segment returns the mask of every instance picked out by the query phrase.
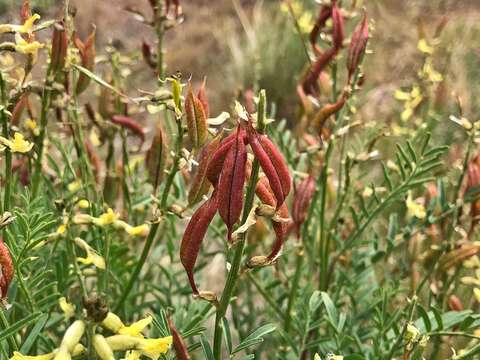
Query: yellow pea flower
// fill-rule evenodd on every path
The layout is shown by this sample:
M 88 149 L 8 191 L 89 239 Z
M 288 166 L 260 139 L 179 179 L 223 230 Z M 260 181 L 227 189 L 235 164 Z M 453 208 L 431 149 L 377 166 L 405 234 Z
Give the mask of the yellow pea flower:
M 149 316 L 144 319 L 138 321 L 134 323 L 129 326 L 125 326 L 121 327 L 118 331 L 118 334 L 123 335 L 128 335 L 137 337 L 138 336 L 142 336 L 141 332 L 149 325 L 151 324 L 152 320 L 153 320 L 151 316 Z
M 417 45 L 418 50 L 419 50 L 423 53 L 428 54 L 432 54 L 434 50 L 433 46 L 429 45 L 425 39 L 423 38 L 421 39 L 420 39 Z
M 106 266 L 105 265 L 105 261 L 103 257 L 97 254 L 95 250 L 86 243 L 83 239 L 79 238 L 75 238 L 74 242 L 75 240 L 76 245 L 83 249 L 87 254 L 86 258 L 77 257 L 77 261 L 85 265 L 89 265 L 92 264 L 96 266 L 98 268 L 104 270 Z
M 35 136 L 38 136 L 39 134 L 39 130 L 38 125 L 36 121 L 32 119 L 28 119 L 24 121 L 27 128 L 31 130 Z
M 97 218 L 93 218 L 93 223 L 98 226 L 103 226 L 107 225 L 112 224 L 118 219 L 118 215 L 116 213 L 115 214 L 111 208 L 108 208 L 107 212 L 102 214 Z
M 15 51 L 24 54 L 31 54 L 36 60 L 37 54 L 39 49 L 44 47 L 46 45 L 37 41 L 29 42 L 24 39 L 19 33 L 16 33 L 15 36 Z
M 24 355 L 16 351 L 15 351 L 13 355 L 10 359 L 11 360 L 52 360 L 55 354 L 53 352 L 51 353 L 40 355 L 34 356 L 30 356 Z
M 113 351 L 103 336 L 99 334 L 95 334 L 93 338 L 93 345 L 100 359 L 105 360 L 115 360 L 114 356 Z
M 25 140 L 23 135 L 21 133 L 15 132 L 14 134 L 14 138 L 10 140 L 3 137 L 0 137 L 0 142 L 7 147 L 13 152 L 25 153 L 30 151 L 33 147 L 33 143 L 31 143 Z
M 139 343 L 137 346 L 137 350 L 140 350 L 143 355 L 153 360 L 157 360 L 161 354 L 168 352 L 169 348 L 172 343 L 172 336 L 162 338 L 154 339 L 140 339 Z
M 84 209 L 88 209 L 90 206 L 90 205 L 89 201 L 85 199 L 82 199 L 78 201 L 77 204 L 80 208 Z
M 407 217 L 415 217 L 419 219 L 424 219 L 426 216 L 426 211 L 423 205 L 419 204 L 412 200 L 412 196 L 410 191 L 408 195 L 406 202 L 407 210 Z
M 118 333 L 119 330 L 125 326 L 120 318 L 115 314 L 111 312 L 109 312 L 106 317 L 102 322 L 101 325 L 114 333 Z
M 41 18 L 39 14 L 33 14 L 32 16 L 27 19 L 26 20 L 23 25 L 5 24 L 1 24 L 0 27 L 0 33 L 14 32 L 19 33 L 26 33 L 31 34 L 33 31 L 33 27 L 35 22 Z
M 126 352 L 125 359 L 123 360 L 140 360 L 141 354 L 141 352 L 137 351 L 130 351 Z
M 147 236 L 149 232 L 150 228 L 147 224 L 144 224 L 136 226 L 132 226 L 127 223 L 126 222 L 121 220 L 117 220 L 116 222 L 115 220 L 115 226 L 124 230 L 130 235 L 133 236 Z
M 68 319 L 74 316 L 75 312 L 75 306 L 72 304 L 67 302 L 66 298 L 65 297 L 61 297 L 59 300 L 59 305 L 64 314 L 66 319 Z

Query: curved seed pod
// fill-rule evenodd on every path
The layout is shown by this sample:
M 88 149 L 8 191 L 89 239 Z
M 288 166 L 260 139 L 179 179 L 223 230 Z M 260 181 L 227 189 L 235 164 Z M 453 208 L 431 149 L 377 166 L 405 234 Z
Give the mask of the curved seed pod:
M 215 215 L 218 205 L 215 191 L 211 198 L 202 204 L 195 212 L 192 216 L 185 230 L 182 240 L 180 250 L 180 259 L 186 271 L 192 290 L 195 295 L 199 295 L 199 292 L 194 279 L 194 269 L 199 250 L 206 233 L 209 225 Z
M 302 87 L 306 95 L 316 95 L 318 92 L 318 86 L 317 81 L 320 75 L 323 71 L 329 64 L 337 54 L 337 50 L 334 48 L 330 48 L 320 55 L 310 67 L 307 73 L 302 82 Z
M 111 117 L 111 121 L 115 124 L 120 126 L 123 128 L 131 130 L 131 131 L 141 139 L 142 143 L 144 142 L 145 138 L 145 132 L 144 130 L 136 121 L 129 117 L 120 115 L 114 115 Z
M 197 97 L 200 101 L 202 103 L 204 112 L 207 119 L 210 117 L 210 109 L 208 99 L 206 93 L 206 77 L 205 77 L 199 90 L 197 94 Z
M 362 21 L 356 28 L 352 36 L 350 44 L 348 49 L 347 58 L 348 82 L 350 83 L 352 77 L 354 73 L 356 68 L 357 68 L 364 53 L 367 45 L 369 35 L 368 28 L 368 23 L 367 14 L 365 13 Z
M 318 133 L 321 133 L 328 118 L 342 109 L 346 101 L 347 97 L 344 92 L 340 97 L 335 103 L 327 104 L 321 107 L 317 112 L 312 122 L 314 126 Z
M 26 93 L 22 94 L 13 108 L 12 113 L 11 120 L 11 124 L 14 125 L 18 125 L 19 122 L 24 111 L 28 106 L 29 100 L 28 101 L 29 92 L 24 92 Z
M 53 28 L 51 58 L 51 63 L 52 69 L 55 73 L 59 71 L 63 70 L 67 54 L 68 44 L 68 35 L 66 30 L 64 21 L 59 21 L 53 25 Z
M 228 152 L 235 142 L 237 134 L 234 132 L 230 134 L 230 135 L 223 139 L 219 147 L 215 152 L 210 159 L 207 169 L 206 174 L 208 180 L 215 186 L 217 185 L 219 176 L 223 166 L 226 157 Z M 244 131 L 242 128 L 242 135 L 244 138 Z
M 88 37 L 84 44 L 74 33 L 73 40 L 74 44 L 77 48 L 79 50 L 81 61 L 82 66 L 90 71 L 94 71 L 96 53 L 95 46 L 95 27 Z M 76 87 L 77 94 L 82 93 L 88 86 L 90 82 L 90 78 L 83 73 L 80 73 L 77 83 L 77 89 Z
M 13 263 L 11 258 L 10 253 L 7 247 L 0 238 L 0 299 L 6 299 L 9 286 L 13 278 L 14 274 L 14 270 Z
M 211 141 L 203 147 L 199 155 L 198 166 L 191 185 L 188 195 L 188 202 L 189 206 L 193 206 L 201 200 L 203 196 L 207 194 L 210 188 L 211 184 L 208 180 L 206 175 L 209 163 L 211 158 L 220 145 L 221 142 L 220 137 L 216 137 Z
M 150 147 L 146 154 L 146 165 L 148 172 L 149 176 L 148 180 L 153 186 L 155 194 L 158 185 L 162 182 L 164 175 L 164 171 L 167 159 L 167 154 L 168 150 L 166 145 L 166 141 L 165 137 L 161 128 L 158 128 L 157 133 L 153 139 Z
M 300 229 L 302 225 L 306 219 L 308 211 L 313 195 L 315 191 L 315 182 L 314 177 L 310 176 L 302 181 L 299 185 L 295 192 L 293 203 L 292 213 L 292 217 L 295 227 L 296 234 L 298 239 L 300 238 Z
M 441 256 L 439 260 L 439 271 L 445 271 L 459 264 L 472 256 L 477 255 L 480 249 L 480 245 L 470 244 L 465 244 L 460 247 L 449 252 Z
M 268 179 L 271 188 L 277 200 L 277 209 L 282 205 L 291 188 L 291 181 L 288 169 L 282 155 L 280 153 L 273 143 L 269 140 L 267 136 L 258 134 L 252 126 L 250 125 L 248 129 L 248 136 L 249 142 L 254 154 Z
M 337 5 L 337 1 L 334 1 L 332 7 L 332 28 L 333 26 L 332 33 L 333 47 L 338 50 L 343 46 L 344 34 L 344 20 L 340 10 Z
M 313 28 L 309 36 L 310 43 L 316 55 L 319 56 L 322 52 L 320 48 L 316 43 L 319 36 L 320 32 L 325 26 L 327 21 L 331 16 L 332 12 L 332 8 L 324 4 L 320 9 L 319 13 L 316 20 Z
M 190 360 L 191 358 L 189 354 L 188 353 L 187 347 L 181 335 L 174 325 L 172 320 L 168 317 L 168 324 L 172 337 L 173 347 L 175 351 L 176 357 L 179 360 Z
M 231 237 L 233 225 L 239 220 L 243 206 L 243 191 L 246 175 L 245 171 L 247 158 L 247 150 L 241 134 L 240 124 L 236 132 L 236 139 L 226 156 L 218 182 L 218 207 L 219 213 L 226 225 L 228 230 L 228 240 L 231 241 Z
M 187 128 L 189 137 L 192 144 L 193 148 L 199 148 L 206 142 L 208 134 L 208 128 L 206 114 L 202 102 L 194 94 L 190 83 L 188 90 L 187 97 L 185 101 L 185 107 L 187 123 Z
M 145 62 L 150 68 L 155 69 L 156 69 L 157 64 L 153 57 L 152 50 L 152 46 L 144 40 L 143 39 L 142 46 L 142 55 Z

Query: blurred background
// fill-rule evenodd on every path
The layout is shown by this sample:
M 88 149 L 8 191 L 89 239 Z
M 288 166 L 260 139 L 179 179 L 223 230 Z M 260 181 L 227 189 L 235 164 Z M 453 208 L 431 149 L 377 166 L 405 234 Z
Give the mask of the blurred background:
M 290 0 L 294 13 L 289 12 L 284 0 L 182 0 L 185 22 L 167 33 L 166 48 L 167 72 L 172 73 L 179 71 L 186 77 L 192 76 L 194 81 L 201 81 L 206 75 L 209 89 L 214 89 L 215 96 L 210 99 L 214 114 L 226 109 L 238 92 L 256 85 L 266 89 L 270 99 L 277 103 L 279 115 L 294 121 L 298 101 L 295 90 L 299 78 L 307 63 L 301 36 L 306 39 L 316 16 L 319 0 Z M 465 110 L 475 112 L 479 102 L 471 101 L 478 97 L 480 54 L 480 0 L 357 0 L 356 9 L 366 8 L 372 25 L 370 48 L 371 52 L 365 62 L 365 77 L 362 113 L 368 117 L 389 117 L 392 110 L 393 94 L 395 90 L 415 81 L 422 55 L 417 46 L 420 37 L 432 37 L 442 19 L 448 20 L 437 47 L 434 67 L 442 74 L 446 93 L 460 95 Z M 155 42 L 152 29 L 139 22 L 125 7 L 134 8 L 150 17 L 148 0 L 70 0 L 71 5 L 76 9 L 76 22 L 81 38 L 85 37 L 94 23 L 97 28 L 97 53 L 102 54 L 102 48 L 111 43 L 124 53 L 139 53 L 142 41 Z M 32 8 L 46 19 L 60 15 L 63 0 L 31 0 Z M 0 0 L 1 22 L 18 22 L 18 11 L 21 0 Z M 152 80 L 150 71 L 134 71 L 130 76 L 136 88 L 141 88 L 144 80 Z M 358 16 L 349 23 L 347 14 L 347 28 L 349 32 L 358 22 Z M 299 26 L 294 27 L 293 14 Z

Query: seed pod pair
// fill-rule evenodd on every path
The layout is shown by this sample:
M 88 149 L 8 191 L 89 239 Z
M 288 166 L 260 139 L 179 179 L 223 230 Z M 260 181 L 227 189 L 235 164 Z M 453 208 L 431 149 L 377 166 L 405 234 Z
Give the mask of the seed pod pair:
M 162 182 L 164 175 L 164 171 L 167 159 L 167 155 L 168 149 L 166 143 L 166 139 L 161 128 L 158 128 L 157 132 L 152 141 L 151 147 L 149 149 L 146 154 L 146 165 L 148 172 L 149 176 L 148 180 L 153 186 L 155 194 L 158 185 Z
M 188 135 L 191 142 L 193 148 L 198 149 L 206 142 L 208 135 L 207 113 L 206 113 L 204 105 L 200 98 L 194 94 L 191 84 L 189 84 L 187 95 L 185 102 L 185 109 L 187 121 L 187 125 Z M 202 95 L 205 100 L 205 96 L 203 93 Z
M 361 60 L 365 52 L 368 40 L 369 35 L 368 28 L 368 21 L 366 13 L 365 13 L 362 21 L 356 28 L 353 33 L 347 55 L 348 84 L 350 83 L 353 75 Z
M 68 45 L 68 36 L 64 21 L 59 21 L 53 25 L 52 45 L 51 56 L 51 67 L 53 72 L 56 73 L 60 71 L 64 68 L 67 55 Z
M 188 195 L 188 202 L 189 206 L 193 206 L 201 200 L 203 196 L 207 194 L 210 188 L 211 184 L 207 177 L 207 172 L 210 160 L 214 154 L 221 144 L 221 140 L 219 135 L 203 147 L 199 155 L 198 166 L 191 185 Z
M 13 278 L 14 274 L 14 269 L 12 260 L 10 254 L 9 250 L 1 238 L 0 241 L 0 300 L 6 300 L 9 286 Z
M 194 279 L 194 269 L 199 251 L 204 238 L 210 224 L 218 208 L 217 194 L 215 191 L 209 200 L 205 201 L 193 214 L 185 230 L 182 240 L 180 250 L 180 259 L 186 271 L 192 290 L 195 295 L 199 295 L 199 292 Z
M 288 168 L 282 155 L 277 148 L 266 135 L 259 134 L 250 123 L 248 129 L 248 140 L 251 148 L 254 154 L 266 176 L 276 200 L 276 208 L 278 209 L 284 202 L 291 189 L 291 180 Z
M 79 39 L 77 35 L 74 33 L 73 40 L 75 47 L 79 50 L 81 61 L 82 66 L 90 71 L 94 71 L 96 53 L 95 46 L 95 29 L 93 29 L 85 42 Z M 79 76 L 76 89 L 77 93 L 78 94 L 82 93 L 88 86 L 90 82 L 90 78 L 82 72 Z
M 145 139 L 145 132 L 143 128 L 133 119 L 127 116 L 117 115 L 113 115 L 111 118 L 112 123 L 118 125 L 123 128 L 131 130 L 134 134 L 140 138 L 142 142 L 143 143 Z
M 292 214 L 292 218 L 294 223 L 297 239 L 300 239 L 300 230 L 302 225 L 306 219 L 312 198 L 315 191 L 315 180 L 312 175 L 308 177 L 300 183 L 296 189 L 293 201 Z
M 222 170 L 225 159 L 229 151 L 233 145 L 236 141 L 237 136 L 240 136 L 245 142 L 246 135 L 244 130 L 240 127 L 239 132 L 241 133 L 233 132 L 228 136 L 222 140 L 218 149 L 214 152 L 209 161 L 206 173 L 207 179 L 215 186 L 217 185 L 219 176 Z
M 241 126 L 238 126 L 236 133 L 236 138 L 226 156 L 223 165 L 222 170 L 219 176 L 218 184 L 216 190 L 218 190 L 218 209 L 220 215 L 227 227 L 228 233 L 228 240 L 231 241 L 233 226 L 239 219 L 243 208 L 243 189 L 245 181 L 245 173 L 247 157 L 247 150 L 243 139 Z

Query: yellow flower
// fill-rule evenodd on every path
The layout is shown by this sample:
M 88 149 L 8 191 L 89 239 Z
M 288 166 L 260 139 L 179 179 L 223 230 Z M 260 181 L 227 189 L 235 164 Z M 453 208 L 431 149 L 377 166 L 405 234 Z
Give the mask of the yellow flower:
M 128 335 L 137 337 L 138 336 L 142 336 L 141 332 L 149 325 L 152 321 L 153 320 L 151 316 L 146 317 L 146 318 L 136 322 L 128 326 L 121 327 L 118 331 L 118 334 L 123 335 Z
M 102 214 L 97 218 L 93 218 L 93 223 L 98 226 L 103 226 L 108 225 L 113 223 L 118 219 L 118 215 L 116 213 L 115 214 L 111 208 L 108 208 L 107 212 Z
M 29 42 L 24 39 L 19 33 L 15 33 L 15 40 L 16 44 L 15 47 L 15 51 L 24 54 L 31 54 L 36 60 L 38 49 L 45 47 L 43 46 L 45 45 L 37 41 Z
M 105 268 L 105 261 L 103 257 L 97 254 L 95 250 L 91 247 L 82 239 L 77 237 L 74 241 L 75 241 L 76 245 L 83 249 L 87 254 L 86 258 L 77 257 L 77 261 L 83 264 L 88 265 L 92 264 L 96 266 L 98 268 L 104 270 Z
M 33 26 L 36 21 L 41 18 L 39 14 L 33 14 L 32 16 L 27 19 L 26 20 L 23 25 L 5 24 L 0 25 L 0 33 L 12 32 L 21 33 L 26 33 L 31 34 L 33 31 Z
M 113 351 L 103 336 L 99 334 L 95 334 L 93 338 L 93 345 L 100 359 L 105 360 L 115 360 L 114 356 Z
M 161 354 L 165 354 L 169 349 L 169 348 L 172 343 L 172 336 L 162 338 L 154 339 L 141 339 L 137 346 L 137 350 L 140 350 L 144 356 L 148 357 L 153 360 L 157 360 Z
M 415 217 L 419 219 L 424 219 L 426 215 L 426 212 L 424 206 L 413 201 L 412 198 L 411 192 L 409 192 L 408 195 L 406 202 L 407 210 L 407 217 L 412 218 L 410 217 Z
M 77 204 L 80 208 L 84 209 L 88 209 L 90 206 L 89 201 L 85 199 L 82 199 L 78 201 Z
M 17 152 L 24 153 L 28 152 L 32 149 L 33 145 L 34 144 L 29 142 L 25 140 L 24 141 L 24 137 L 21 133 L 15 132 L 14 134 L 14 138 L 11 140 L 7 139 L 3 137 L 0 137 L 0 142 L 7 147 L 13 152 Z
M 59 305 L 64 314 L 66 319 L 68 319 L 74 316 L 75 312 L 75 306 L 72 304 L 67 302 L 66 298 L 65 297 L 61 297 L 59 300 Z
M 49 360 L 53 359 L 54 355 L 54 353 L 42 354 L 44 355 L 30 356 L 24 355 L 16 351 L 15 351 L 13 355 L 10 359 L 11 360 Z
M 80 181 L 74 181 L 70 183 L 67 186 L 68 191 L 73 192 L 75 192 L 80 189 L 81 185 Z
M 434 50 L 433 46 L 430 46 L 424 38 L 420 39 L 417 45 L 418 50 L 419 50 L 423 53 L 428 54 L 432 54 Z
M 39 129 L 36 121 L 32 119 L 27 119 L 25 122 L 26 127 L 30 129 L 36 137 L 37 136 L 39 135 Z
M 117 220 L 116 222 L 115 220 L 115 226 L 124 230 L 130 235 L 133 236 L 144 236 L 148 235 L 150 228 L 147 224 L 144 224 L 136 226 L 132 226 L 127 223 L 126 222 L 121 220 Z
M 118 333 L 119 330 L 125 326 L 120 318 L 115 314 L 111 312 L 109 312 L 106 317 L 102 322 L 101 325 L 105 328 L 106 328 L 115 333 Z

